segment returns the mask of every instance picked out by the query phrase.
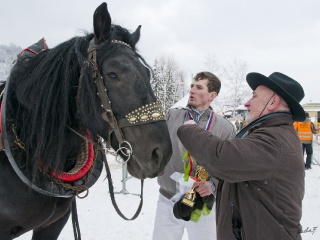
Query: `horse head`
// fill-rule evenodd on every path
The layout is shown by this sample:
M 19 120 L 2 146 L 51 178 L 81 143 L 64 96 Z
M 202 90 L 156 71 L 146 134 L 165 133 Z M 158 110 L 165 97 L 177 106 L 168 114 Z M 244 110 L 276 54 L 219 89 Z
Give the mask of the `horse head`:
M 140 26 L 132 33 L 122 27 L 111 24 L 111 18 L 106 3 L 102 3 L 96 10 L 93 17 L 94 25 L 94 35 L 90 42 L 87 53 L 87 59 L 82 65 L 82 70 L 77 97 L 78 114 L 84 126 L 105 139 L 123 158 L 128 160 L 127 165 L 129 173 L 133 176 L 142 179 L 149 177 L 155 177 L 162 173 L 172 153 L 170 137 L 162 110 L 151 88 L 150 82 L 151 72 L 150 68 L 136 50 L 136 45 L 140 37 Z M 97 92 L 91 100 L 86 97 L 91 88 Z

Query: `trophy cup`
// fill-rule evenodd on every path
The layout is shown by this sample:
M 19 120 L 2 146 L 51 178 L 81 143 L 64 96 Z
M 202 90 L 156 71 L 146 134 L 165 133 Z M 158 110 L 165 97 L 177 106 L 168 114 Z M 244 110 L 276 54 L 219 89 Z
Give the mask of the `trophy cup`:
M 206 172 L 205 168 L 199 165 L 198 165 L 196 169 L 196 178 L 200 180 L 198 181 L 206 181 L 208 179 L 209 175 L 207 171 Z
M 182 199 L 182 203 L 183 203 L 189 206 L 189 207 L 193 207 L 195 203 L 196 195 L 197 194 L 193 187 L 192 189 L 188 191 L 185 195 L 186 196 Z M 208 177 L 209 176 L 207 171 L 206 171 L 204 167 L 198 165 L 196 169 L 196 173 L 195 175 L 196 181 L 206 181 Z

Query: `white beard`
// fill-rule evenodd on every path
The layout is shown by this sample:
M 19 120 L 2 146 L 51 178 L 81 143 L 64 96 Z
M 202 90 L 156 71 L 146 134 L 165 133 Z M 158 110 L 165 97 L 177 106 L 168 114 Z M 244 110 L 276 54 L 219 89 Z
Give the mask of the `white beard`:
M 250 114 L 249 113 L 246 117 L 245 122 L 246 120 L 246 124 L 248 124 L 252 122 L 252 121 L 256 119 L 253 118 L 255 117 Z

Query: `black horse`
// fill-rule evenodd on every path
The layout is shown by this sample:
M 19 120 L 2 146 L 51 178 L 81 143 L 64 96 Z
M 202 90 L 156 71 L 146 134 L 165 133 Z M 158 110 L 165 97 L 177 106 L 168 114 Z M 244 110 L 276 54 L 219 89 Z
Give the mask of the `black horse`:
M 118 25 L 112 25 L 106 2 L 96 9 L 93 17 L 94 33 L 70 39 L 54 48 L 43 51 L 33 57 L 18 60 L 12 70 L 4 91 L 2 105 L 2 136 L 4 148 L 0 153 L 0 240 L 13 239 L 28 231 L 33 230 L 33 240 L 50 240 L 57 239 L 69 217 L 71 210 L 71 204 L 77 194 L 84 194 L 101 174 L 103 154 L 100 141 L 101 137 L 124 157 L 129 160 L 127 166 L 130 174 L 140 179 L 156 177 L 161 174 L 171 155 L 171 143 L 164 116 L 150 86 L 150 69 L 143 59 L 136 51 L 135 46 L 140 37 L 140 25 L 133 34 Z

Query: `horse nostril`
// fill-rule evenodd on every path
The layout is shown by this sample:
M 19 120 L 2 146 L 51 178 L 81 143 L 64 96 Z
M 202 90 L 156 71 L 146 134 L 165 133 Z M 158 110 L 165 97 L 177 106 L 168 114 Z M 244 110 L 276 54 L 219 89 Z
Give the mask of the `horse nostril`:
M 166 165 L 168 161 L 165 161 L 165 159 L 167 156 L 165 150 L 166 149 L 159 148 L 155 148 L 152 153 L 152 161 L 155 165 L 156 167 L 157 165 L 157 169 L 159 169 L 163 170 L 163 169 Z
M 159 149 L 157 148 L 155 148 L 152 152 L 151 156 L 152 162 L 158 162 L 159 160 L 159 153 L 158 155 Z

